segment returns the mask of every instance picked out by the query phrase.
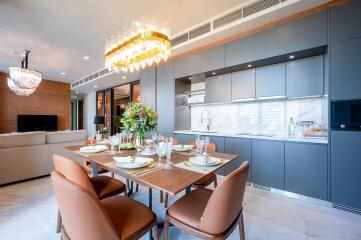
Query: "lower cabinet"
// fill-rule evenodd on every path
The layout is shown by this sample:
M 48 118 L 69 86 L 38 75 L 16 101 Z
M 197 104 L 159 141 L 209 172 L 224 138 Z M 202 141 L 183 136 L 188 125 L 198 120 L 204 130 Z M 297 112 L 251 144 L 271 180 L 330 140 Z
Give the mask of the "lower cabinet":
M 252 183 L 260 185 L 280 189 L 284 189 L 284 153 L 284 142 L 273 141 L 263 140 L 252 140 Z
M 238 158 L 225 166 L 225 175 L 227 175 L 239 167 L 244 161 L 248 161 L 251 165 L 251 139 L 231 138 L 225 138 L 224 143 L 225 141 L 225 153 L 237 155 L 239 156 Z M 248 181 L 251 182 L 251 168 L 250 168 L 248 176 Z
M 191 134 L 180 134 L 176 133 L 175 135 L 174 133 L 174 137 L 178 139 L 181 145 L 182 144 L 188 144 L 189 142 L 190 141 L 195 139 L 195 135 Z
M 285 143 L 285 190 L 291 192 L 311 197 L 327 200 L 327 145 L 323 145 L 302 143 Z

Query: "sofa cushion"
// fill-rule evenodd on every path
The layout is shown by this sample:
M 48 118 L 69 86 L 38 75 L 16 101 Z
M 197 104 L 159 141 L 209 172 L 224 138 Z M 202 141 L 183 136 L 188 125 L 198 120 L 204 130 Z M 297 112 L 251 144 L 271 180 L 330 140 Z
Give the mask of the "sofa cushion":
M 26 133 L 16 133 L 4 134 L 0 134 L 0 148 L 9 148 L 26 146 L 37 145 L 46 144 L 46 136 L 45 132 L 28 132 Z
M 46 143 L 49 144 L 61 143 L 70 142 L 74 142 L 83 141 L 87 139 L 87 131 L 85 130 L 78 130 L 76 131 L 67 131 L 47 132 L 46 135 Z

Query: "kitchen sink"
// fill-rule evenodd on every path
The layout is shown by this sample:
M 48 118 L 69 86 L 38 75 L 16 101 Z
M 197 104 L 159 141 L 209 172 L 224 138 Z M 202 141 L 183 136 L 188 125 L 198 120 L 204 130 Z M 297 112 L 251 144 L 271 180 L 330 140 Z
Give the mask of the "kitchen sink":
M 203 131 L 193 130 L 189 130 L 189 132 L 202 133 L 219 133 L 215 131 Z

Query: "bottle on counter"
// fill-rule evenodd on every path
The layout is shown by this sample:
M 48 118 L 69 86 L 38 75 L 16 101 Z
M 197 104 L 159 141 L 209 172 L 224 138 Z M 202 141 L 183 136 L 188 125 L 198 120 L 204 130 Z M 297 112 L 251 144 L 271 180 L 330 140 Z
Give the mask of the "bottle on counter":
M 295 135 L 295 124 L 293 118 L 291 117 L 289 121 L 288 130 L 288 135 L 292 137 L 296 136 Z

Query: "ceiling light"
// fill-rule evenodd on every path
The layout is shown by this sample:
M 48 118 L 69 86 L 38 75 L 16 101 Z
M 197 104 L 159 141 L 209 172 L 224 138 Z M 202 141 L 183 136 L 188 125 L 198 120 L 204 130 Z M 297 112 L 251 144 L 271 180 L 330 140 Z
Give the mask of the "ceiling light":
M 99 86 L 95 85 L 92 87 L 96 88 Z
M 216 75 L 216 72 L 212 72 L 212 75 Z
M 187 78 L 190 80 L 193 78 L 189 77 Z
M 75 94 L 79 94 L 78 90 L 77 92 L 76 90 Z
M 124 72 L 129 72 L 137 71 L 151 65 L 160 63 L 162 61 L 166 62 L 170 54 L 171 46 L 170 35 L 170 31 L 167 25 L 158 23 L 153 23 L 156 21 L 148 20 L 141 20 L 143 21 L 133 22 L 129 30 L 117 35 L 106 42 L 105 47 L 105 65 L 110 71 L 113 70 L 117 72 L 123 71 Z
M 59 73 L 62 75 L 66 75 L 66 73 L 64 72 Z
M 127 77 L 126 76 L 122 76 L 122 79 L 126 79 Z
M 249 68 L 253 66 L 250 64 L 247 65 L 248 69 Z
M 90 59 L 89 56 L 83 56 L 84 61 L 85 60 L 89 60 Z
M 294 59 L 296 57 L 294 55 L 290 55 L 289 58 L 290 59 Z
M 31 44 L 32 44 L 36 43 L 32 40 L 27 41 Z
M 25 50 L 23 55 L 24 57 L 21 63 L 21 67 L 10 67 L 9 70 L 10 71 L 9 76 L 10 76 L 7 80 L 8 87 L 17 95 L 26 96 L 28 96 L 34 92 L 37 88 L 42 80 L 42 76 L 39 72 L 32 70 L 28 69 L 28 56 L 31 52 L 27 50 Z

